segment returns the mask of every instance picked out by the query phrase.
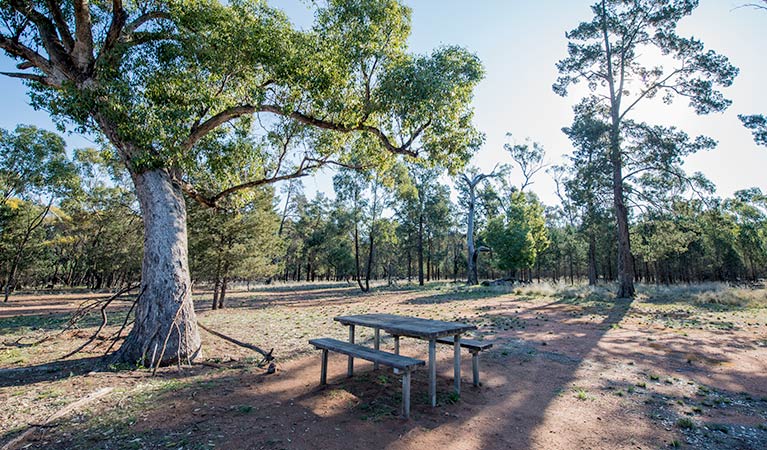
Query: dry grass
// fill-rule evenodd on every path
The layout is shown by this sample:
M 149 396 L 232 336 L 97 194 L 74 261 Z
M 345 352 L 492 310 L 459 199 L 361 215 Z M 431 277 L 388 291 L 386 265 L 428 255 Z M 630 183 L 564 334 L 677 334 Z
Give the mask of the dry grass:
M 673 285 L 669 286 L 651 285 L 640 285 L 638 290 L 639 298 L 645 301 L 688 303 L 696 306 L 713 305 L 718 305 L 730 307 L 755 308 L 762 308 L 767 307 L 767 289 L 762 288 L 754 289 L 733 286 L 723 283 L 701 283 L 697 284 Z
M 745 288 L 722 283 L 709 282 L 705 283 L 669 285 L 637 284 L 637 300 L 644 302 L 648 302 L 688 304 L 696 306 L 713 305 L 747 308 L 767 308 L 767 288 Z M 564 283 L 555 283 L 546 282 L 510 287 L 493 287 L 501 293 L 505 288 L 507 293 L 538 297 L 560 297 L 564 299 L 607 301 L 614 299 L 614 293 L 617 288 L 614 284 L 602 284 L 595 286 L 589 286 L 583 283 L 572 285 Z

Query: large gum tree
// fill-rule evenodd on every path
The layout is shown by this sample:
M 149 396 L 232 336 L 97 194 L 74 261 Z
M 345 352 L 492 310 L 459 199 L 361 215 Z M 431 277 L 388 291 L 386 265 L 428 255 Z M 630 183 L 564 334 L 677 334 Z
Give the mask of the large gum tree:
M 115 357 L 121 362 L 161 365 L 198 358 L 202 348 L 193 308 L 187 253 L 186 196 L 210 207 L 221 207 L 230 197 L 253 187 L 302 176 L 328 163 L 347 165 L 351 160 L 375 164 L 392 157 L 419 158 L 456 170 L 466 161 L 477 135 L 471 123 L 470 101 L 474 87 L 483 74 L 477 57 L 457 47 L 443 47 L 426 56 L 406 52 L 411 11 L 396 0 L 331 0 L 317 3 L 313 27 L 296 30 L 284 13 L 259 0 L 98 1 L 0 0 L 0 48 L 17 63 L 17 71 L 3 74 L 25 81 L 33 106 L 47 110 L 60 122 L 97 135 L 113 148 L 131 176 L 144 220 L 144 246 L 141 293 L 132 329 Z M 210 185 L 225 186 L 218 192 L 204 188 Z
M 698 115 L 724 111 L 731 103 L 717 88 L 731 85 L 738 71 L 725 57 L 705 48 L 700 40 L 677 35 L 677 25 L 681 19 L 691 14 L 698 4 L 698 0 L 602 0 L 592 5 L 593 18 L 568 32 L 568 57 L 559 61 L 557 65 L 560 75 L 553 87 L 557 94 L 565 96 L 572 85 L 581 82 L 586 83 L 590 92 L 581 104 L 590 104 L 597 115 L 604 117 L 607 124 L 608 157 L 612 172 L 613 209 L 615 214 L 618 246 L 618 297 L 633 297 L 635 293 L 633 263 L 630 246 L 628 208 L 626 204 L 624 166 L 643 152 L 641 147 L 632 149 L 625 145 L 623 137 L 637 106 L 657 97 L 667 104 L 678 98 L 685 99 Z M 648 131 L 652 128 L 641 123 Z

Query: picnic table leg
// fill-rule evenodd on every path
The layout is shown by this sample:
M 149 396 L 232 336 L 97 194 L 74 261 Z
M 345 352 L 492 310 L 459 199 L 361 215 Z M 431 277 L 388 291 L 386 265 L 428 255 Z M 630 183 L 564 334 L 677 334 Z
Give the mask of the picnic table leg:
M 327 382 L 327 376 L 328 354 L 328 350 L 326 349 L 322 349 L 321 377 L 320 384 L 324 386 Z
M 352 377 L 353 375 L 353 365 L 354 359 L 352 356 L 348 356 L 348 360 L 347 377 Z M 349 342 L 353 344 L 355 340 L 355 325 L 349 325 Z
M 403 416 L 408 420 L 410 413 L 410 391 L 411 371 L 407 370 L 403 375 L 402 380 L 402 387 L 403 409 Z
M 474 351 L 472 353 L 472 359 L 473 381 L 473 385 L 477 387 L 480 386 L 479 375 L 479 356 L 478 352 Z
M 394 340 L 394 353 L 398 355 L 400 354 L 400 336 L 395 335 L 393 336 Z M 394 371 L 395 374 L 399 374 L 400 370 L 395 368 Z
M 380 347 L 380 329 L 375 327 L 374 331 L 375 335 L 374 340 L 374 349 L 379 351 Z M 375 362 L 374 365 L 374 370 L 378 370 L 379 368 L 379 363 Z
M 432 407 L 436 406 L 436 339 L 429 339 L 429 388 L 430 402 Z
M 454 392 L 460 397 L 460 388 L 461 380 L 460 376 L 461 368 L 461 355 L 460 338 L 460 334 L 456 334 L 454 337 Z

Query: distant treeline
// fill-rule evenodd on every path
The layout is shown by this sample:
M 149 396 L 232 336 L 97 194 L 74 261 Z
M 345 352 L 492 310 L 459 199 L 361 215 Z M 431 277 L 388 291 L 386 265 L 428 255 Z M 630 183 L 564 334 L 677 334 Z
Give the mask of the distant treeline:
M 217 306 L 223 306 L 227 287 L 233 280 L 250 282 L 344 280 L 368 290 L 370 280 L 427 282 L 433 280 L 467 280 L 467 215 L 473 210 L 479 279 L 508 278 L 527 282 L 545 279 L 574 283 L 585 279 L 593 283 L 615 281 L 617 269 L 615 221 L 608 203 L 596 195 L 585 195 L 583 178 L 575 164 L 548 170 L 558 182 L 561 205 L 545 207 L 529 189 L 530 179 L 513 186 L 507 168 L 485 177 L 472 194 L 466 177 L 454 179 L 458 198 L 452 201 L 450 187 L 440 181 L 440 170 L 405 165 L 383 173 L 340 169 L 334 178 L 335 200 L 320 193 L 309 200 L 297 179 L 282 185 L 279 195 L 271 187 L 252 190 L 219 209 L 206 208 L 192 201 L 188 202 L 190 264 L 193 281 L 215 287 Z M 116 288 L 140 281 L 143 239 L 141 218 L 127 176 L 108 151 L 78 150 L 68 159 L 60 136 L 30 127 L 20 127 L 13 132 L 3 132 L 2 203 L 0 207 L 0 282 L 5 293 L 18 288 L 84 287 L 94 289 Z M 637 279 L 649 283 L 716 281 L 740 282 L 759 279 L 767 273 L 767 197 L 757 188 L 737 192 L 732 198 L 720 199 L 704 192 L 679 189 L 636 204 L 631 219 L 632 255 Z M 509 146 L 515 160 L 542 150 L 538 145 Z

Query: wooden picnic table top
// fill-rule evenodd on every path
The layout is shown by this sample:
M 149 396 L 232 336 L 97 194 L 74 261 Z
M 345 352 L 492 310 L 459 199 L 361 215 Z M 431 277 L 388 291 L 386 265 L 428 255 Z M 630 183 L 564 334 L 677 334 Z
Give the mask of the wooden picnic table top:
M 357 325 L 375 328 L 379 328 L 393 335 L 400 336 L 414 337 L 424 339 L 435 339 L 441 337 L 453 335 L 476 329 L 475 325 L 458 322 L 450 322 L 389 314 L 364 314 L 360 315 L 338 316 L 333 319 L 345 325 Z

